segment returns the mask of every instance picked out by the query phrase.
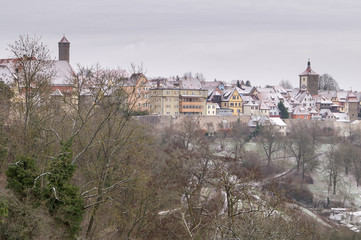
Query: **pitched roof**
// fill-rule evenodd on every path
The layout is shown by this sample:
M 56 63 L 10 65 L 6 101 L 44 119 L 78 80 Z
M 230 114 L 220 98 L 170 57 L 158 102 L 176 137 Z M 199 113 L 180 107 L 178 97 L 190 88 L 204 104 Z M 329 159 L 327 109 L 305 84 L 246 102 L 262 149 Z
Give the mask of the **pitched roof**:
M 70 43 L 66 38 L 64 34 L 63 38 L 58 42 L 61 43 Z
M 293 115 L 311 115 L 306 108 L 301 105 L 297 105 L 299 106 L 296 106 L 294 110 Z
M 316 75 L 320 75 L 318 74 L 314 71 L 311 69 L 311 65 L 309 60 L 308 63 L 308 65 L 306 70 L 298 76 Z
M 51 83 L 53 85 L 69 85 L 73 84 L 73 77 L 76 75 L 75 72 L 69 63 L 70 62 L 64 61 L 59 61 L 55 60 L 57 61 L 53 61 L 54 65 L 54 69 L 56 73 L 54 77 L 52 78 Z
M 202 89 L 202 84 L 200 80 L 196 78 L 188 78 L 184 77 L 186 78 L 182 78 L 178 81 L 180 81 L 180 87 L 183 89 Z
M 269 120 L 271 124 L 272 125 L 282 127 L 288 126 L 286 124 L 281 118 L 277 117 L 272 117 L 270 118 L 269 119 Z

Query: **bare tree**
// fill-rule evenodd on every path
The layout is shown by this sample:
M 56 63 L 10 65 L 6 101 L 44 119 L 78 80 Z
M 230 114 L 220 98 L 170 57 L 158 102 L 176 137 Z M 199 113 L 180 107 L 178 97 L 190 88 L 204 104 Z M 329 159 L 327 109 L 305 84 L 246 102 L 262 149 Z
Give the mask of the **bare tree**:
M 231 126 L 231 133 L 235 159 L 237 160 L 241 155 L 245 145 L 250 139 L 250 133 L 251 135 L 250 129 L 246 124 L 241 122 L 239 118 L 237 121 L 232 123 Z
M 261 127 L 260 135 L 259 133 L 258 138 L 258 145 L 260 148 L 265 154 L 267 158 L 267 165 L 270 166 L 272 158 L 273 155 L 280 150 L 281 150 L 282 146 L 281 141 L 282 143 L 282 135 L 279 131 L 278 129 L 271 125 L 265 125 Z
M 281 84 L 279 85 L 286 89 L 292 89 L 293 87 L 289 80 L 283 80 L 283 78 L 279 84 Z
M 24 137 L 26 136 L 26 132 L 29 124 L 33 119 L 35 114 L 40 106 L 42 106 L 41 101 L 47 95 L 51 81 L 55 74 L 55 70 L 54 70 L 49 51 L 45 44 L 42 42 L 40 37 L 25 35 L 20 35 L 18 40 L 11 44 L 9 44 L 9 50 L 11 53 L 11 57 L 14 58 L 14 69 L 17 75 L 17 91 L 21 99 L 18 110 L 20 115 L 24 122 Z
M 297 165 L 297 171 L 301 171 L 303 179 L 305 173 L 308 169 L 312 169 L 315 166 L 316 162 L 315 149 L 316 151 L 316 139 L 314 139 L 312 134 L 311 129 L 308 128 L 306 124 L 299 122 L 291 127 L 291 131 L 287 140 L 286 143 L 287 148 L 291 154 L 295 157 Z
M 326 73 L 327 74 L 320 75 L 319 78 L 319 90 L 335 91 L 339 90 L 339 86 L 337 82 L 333 77 Z
M 332 143 L 331 142 L 329 149 L 327 153 L 326 170 L 328 171 L 329 177 L 329 186 L 333 186 L 333 193 L 335 196 L 336 192 L 336 186 L 340 179 L 340 170 L 342 166 L 343 151 L 339 149 L 337 149 L 337 145 Z

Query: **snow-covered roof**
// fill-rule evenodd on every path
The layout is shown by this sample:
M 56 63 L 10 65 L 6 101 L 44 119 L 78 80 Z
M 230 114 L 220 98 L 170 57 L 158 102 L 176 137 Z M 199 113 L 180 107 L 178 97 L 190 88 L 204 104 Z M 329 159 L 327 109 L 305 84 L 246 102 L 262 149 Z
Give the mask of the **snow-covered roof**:
M 330 98 L 325 97 L 330 95 L 318 95 L 316 98 L 316 102 L 319 103 L 324 104 L 328 104 L 332 105 L 333 103 Z
M 301 105 L 297 105 L 299 106 L 296 106 L 293 112 L 293 115 L 311 115 L 306 108 Z
M 185 89 L 202 89 L 202 85 L 200 80 L 196 78 L 182 78 L 178 81 L 180 81 L 180 88 Z
M 243 95 L 250 94 L 253 88 L 254 87 L 242 86 L 242 88 L 238 88 L 237 86 L 237 90 L 240 95 Z
M 55 73 L 55 75 L 51 81 L 51 84 L 55 86 L 64 85 L 71 85 L 73 84 L 74 76 L 76 75 L 73 69 L 69 63 L 70 62 L 64 61 L 53 61 Z
M 300 76 L 311 75 L 318 75 L 316 72 L 311 69 L 311 65 L 310 61 L 308 61 L 307 68 L 304 72 L 300 74 Z
M 337 97 L 340 102 L 343 102 L 347 100 L 347 98 L 348 92 L 344 91 L 337 91 Z
M 283 94 L 287 94 L 288 92 L 284 87 L 280 86 L 275 86 L 273 87 L 275 91 L 280 93 Z
M 359 102 L 359 101 L 356 96 L 351 90 L 348 95 L 347 100 L 349 102 Z
M 270 102 L 262 101 L 260 103 L 260 110 L 269 110 L 270 108 L 270 107 L 268 103 Z
M 251 127 L 256 127 L 258 125 L 268 125 L 270 121 L 270 118 L 267 116 L 251 116 L 251 118 L 249 122 L 248 121 L 248 126 Z
M 269 120 L 271 124 L 272 125 L 282 127 L 288 126 L 286 124 L 281 118 L 277 117 L 272 117 L 270 118 L 269 119 Z
M 341 122 L 350 122 L 350 121 L 349 117 L 347 113 L 334 113 L 332 114 L 336 117 L 336 121 Z
M 272 88 L 265 88 L 257 87 L 256 90 L 260 93 L 275 93 L 275 90 Z

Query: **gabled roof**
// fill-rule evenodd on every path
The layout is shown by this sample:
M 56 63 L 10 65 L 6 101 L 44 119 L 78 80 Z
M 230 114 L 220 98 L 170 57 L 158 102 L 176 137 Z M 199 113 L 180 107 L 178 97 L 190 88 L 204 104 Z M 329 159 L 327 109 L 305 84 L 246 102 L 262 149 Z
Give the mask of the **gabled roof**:
M 293 115 L 311 115 L 306 108 L 301 105 L 297 105 L 299 106 L 296 106 L 293 112 Z
M 306 96 L 311 96 L 313 100 L 313 97 L 308 90 L 306 91 L 301 91 L 295 96 L 294 97 L 297 101 L 301 103 L 304 99 Z
M 64 96 L 59 89 L 57 89 L 52 93 L 51 92 L 50 96 Z
M 222 101 L 229 101 L 231 97 L 232 96 L 234 91 L 235 91 L 235 87 L 233 90 L 227 90 L 223 92 L 222 97 Z

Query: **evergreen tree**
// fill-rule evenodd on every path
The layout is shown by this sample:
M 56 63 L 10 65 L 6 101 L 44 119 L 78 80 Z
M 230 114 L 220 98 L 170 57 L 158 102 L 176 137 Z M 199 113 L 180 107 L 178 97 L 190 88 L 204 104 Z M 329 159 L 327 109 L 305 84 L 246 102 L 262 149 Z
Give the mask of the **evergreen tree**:
M 28 190 L 34 186 L 34 182 L 37 175 L 37 168 L 35 164 L 35 160 L 33 158 L 25 156 L 20 156 L 17 160 L 15 164 L 9 166 L 8 170 L 6 172 L 8 184 L 8 188 L 11 188 L 14 192 L 20 199 L 24 199 L 28 194 Z
M 79 193 L 78 188 L 71 183 L 71 182 L 76 166 L 71 163 L 72 156 L 72 152 L 71 148 L 72 144 L 72 140 L 67 141 L 69 142 L 62 143 L 62 152 L 55 161 L 51 164 L 48 184 L 45 188 L 45 192 L 44 196 L 47 202 L 47 205 L 51 214 L 58 220 L 68 226 L 72 236 L 80 230 L 80 225 L 84 211 L 84 202 Z
M 278 107 L 279 111 L 280 109 L 280 114 L 282 119 L 287 119 L 289 118 L 289 114 L 287 109 L 284 105 L 283 102 L 279 102 Z

